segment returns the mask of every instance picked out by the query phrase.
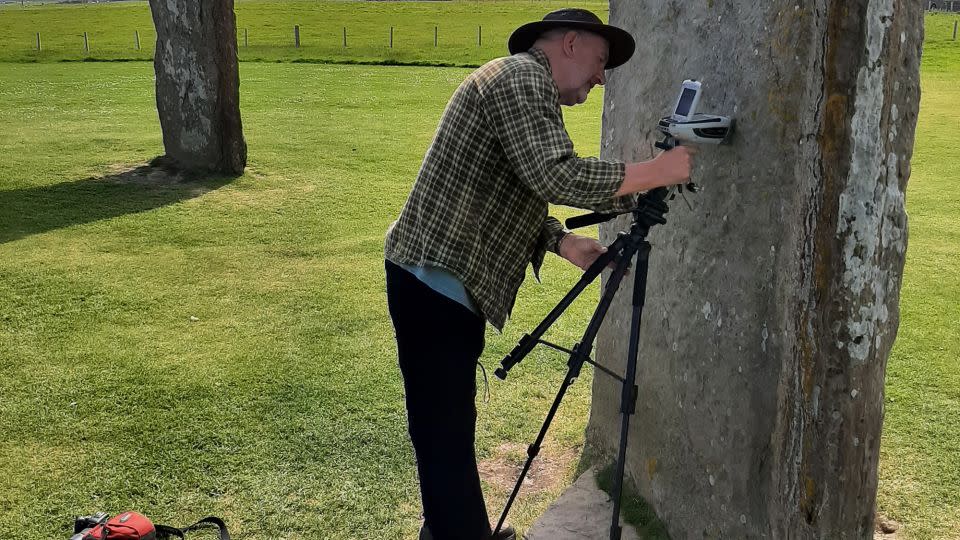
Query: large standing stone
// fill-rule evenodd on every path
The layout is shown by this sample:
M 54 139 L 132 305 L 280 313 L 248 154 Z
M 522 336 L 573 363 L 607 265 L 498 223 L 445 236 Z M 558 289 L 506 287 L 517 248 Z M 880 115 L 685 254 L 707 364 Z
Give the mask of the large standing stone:
M 236 26 L 232 0 L 149 0 L 157 33 L 155 60 L 157 107 L 161 124 L 166 155 L 178 167 L 189 170 L 211 171 L 229 174 L 241 174 L 246 164 L 246 144 L 243 137 L 239 107 L 239 79 L 236 40 Z
M 675 200 L 666 225 L 653 228 L 648 296 L 642 327 L 638 378 L 640 399 L 631 427 L 628 472 L 677 538 L 868 538 L 872 536 L 886 361 L 897 331 L 899 294 L 907 234 L 904 200 L 918 108 L 922 20 L 920 3 L 889 0 L 709 0 L 703 1 L 611 0 L 610 21 L 631 31 L 640 44 L 634 60 L 612 73 L 606 92 L 602 154 L 630 160 L 650 157 L 656 119 L 669 111 L 683 78 L 699 78 L 705 91 L 700 111 L 737 116 L 739 128 L 732 145 L 702 150 L 694 175 L 706 189 L 690 198 L 694 210 Z M 619 387 L 606 376 L 596 374 L 587 442 L 611 456 L 619 434 Z M 630 294 L 621 293 L 599 339 L 597 356 L 604 364 L 623 367 L 629 330 Z M 626 225 L 621 221 L 602 230 L 605 241 Z

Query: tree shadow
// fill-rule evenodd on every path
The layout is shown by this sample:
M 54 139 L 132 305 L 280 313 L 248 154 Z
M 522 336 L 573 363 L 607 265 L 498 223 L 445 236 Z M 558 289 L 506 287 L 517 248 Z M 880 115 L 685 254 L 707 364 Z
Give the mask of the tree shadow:
M 98 177 L 93 177 L 52 185 L 0 191 L 0 244 L 53 230 L 146 211 L 197 197 L 226 185 L 238 177 L 209 175 L 202 176 L 174 171 L 160 166 L 145 165 Z

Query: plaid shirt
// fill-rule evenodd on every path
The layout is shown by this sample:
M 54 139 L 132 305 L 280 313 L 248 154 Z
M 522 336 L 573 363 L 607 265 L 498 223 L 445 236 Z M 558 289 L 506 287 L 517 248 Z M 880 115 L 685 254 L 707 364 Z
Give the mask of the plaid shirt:
M 446 268 L 461 280 L 488 321 L 500 330 L 511 312 L 528 263 L 532 264 L 537 280 L 546 249 L 557 253 L 559 239 L 567 232 L 556 219 L 548 216 L 548 203 L 579 207 L 597 211 L 627 210 L 636 203 L 632 196 L 614 198 L 623 180 L 625 167 L 621 162 L 577 157 L 564 127 L 557 88 L 553 80 L 548 59 L 543 52 L 535 48 L 525 53 L 492 60 L 471 74 L 454 93 L 445 110 L 432 143 L 427 152 L 416 181 L 397 221 L 392 224 L 386 235 L 385 258 L 395 263 Z

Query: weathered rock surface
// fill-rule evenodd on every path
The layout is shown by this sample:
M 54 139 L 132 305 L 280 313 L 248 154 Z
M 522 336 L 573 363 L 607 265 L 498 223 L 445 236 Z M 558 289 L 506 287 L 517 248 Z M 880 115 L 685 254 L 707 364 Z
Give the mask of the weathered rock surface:
M 581 475 L 573 485 L 566 489 L 559 499 L 552 504 L 524 535 L 525 540 L 595 540 L 609 537 L 612 519 L 613 503 L 610 497 L 597 486 L 595 469 L 590 469 Z M 635 540 L 639 538 L 634 528 L 627 524 L 622 524 L 622 540 Z
M 239 107 L 239 77 L 236 46 L 236 26 L 232 0 L 212 0 L 200 2 L 185 0 L 149 0 L 158 37 L 155 58 L 157 108 L 161 124 L 166 157 L 182 169 L 237 174 L 242 173 L 246 164 L 247 150 L 243 136 Z
M 871 538 L 873 531 L 885 364 L 897 331 L 899 294 L 907 237 L 904 193 L 909 174 L 919 96 L 922 9 L 919 3 L 888 0 L 663 2 L 658 0 L 611 0 L 610 21 L 629 30 L 639 41 L 636 58 L 610 74 L 605 97 L 602 156 L 630 160 L 650 158 L 657 119 L 672 107 L 682 80 L 695 77 L 704 83 L 700 111 L 736 116 L 739 128 L 730 145 L 703 149 L 693 175 L 706 189 L 690 197 L 693 210 L 674 200 L 668 224 L 654 228 L 647 300 L 642 326 L 638 380 L 640 396 L 631 426 L 628 472 L 676 538 Z M 619 432 L 619 384 L 600 373 L 595 378 L 588 443 L 609 455 L 616 449 Z M 620 293 L 598 340 L 597 358 L 607 366 L 624 369 L 630 321 L 630 293 Z M 627 225 L 622 220 L 601 229 L 605 242 Z

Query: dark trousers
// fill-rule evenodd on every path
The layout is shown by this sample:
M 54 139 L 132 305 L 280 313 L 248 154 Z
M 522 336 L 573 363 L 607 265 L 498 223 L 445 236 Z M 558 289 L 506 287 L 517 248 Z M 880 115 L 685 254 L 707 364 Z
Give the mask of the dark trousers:
M 386 261 L 388 303 L 396 334 L 399 362 L 404 381 L 409 432 L 416 456 L 426 526 L 434 540 L 487 539 L 491 532 L 481 489 L 474 446 L 476 415 L 476 365 L 484 346 L 484 320 L 460 304 L 433 290 L 403 268 Z

